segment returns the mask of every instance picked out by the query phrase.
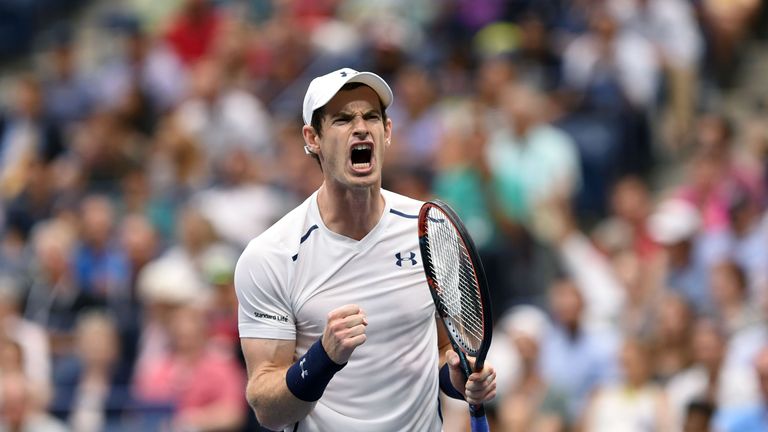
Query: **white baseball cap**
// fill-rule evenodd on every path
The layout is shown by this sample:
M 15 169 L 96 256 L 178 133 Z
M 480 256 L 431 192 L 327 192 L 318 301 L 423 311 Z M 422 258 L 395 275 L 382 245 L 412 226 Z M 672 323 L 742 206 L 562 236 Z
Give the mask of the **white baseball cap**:
M 313 112 L 317 109 L 327 104 L 346 83 L 361 83 L 368 86 L 374 90 L 378 95 L 385 108 L 390 106 L 393 99 L 393 95 L 392 91 L 386 82 L 379 76 L 370 72 L 361 72 L 348 68 L 343 68 L 333 72 L 317 77 L 311 81 L 306 93 L 303 104 L 303 119 L 306 125 L 310 125 Z
M 657 209 L 649 218 L 647 227 L 650 235 L 653 240 L 663 245 L 672 245 L 693 237 L 698 231 L 702 222 L 698 209 L 691 203 L 679 198 L 671 198 L 661 203 Z
M 519 305 L 514 307 L 503 315 L 499 323 L 500 328 L 504 331 L 510 334 L 522 334 L 538 341 L 542 340 L 546 332 L 549 325 L 549 320 L 544 312 L 540 309 L 536 307 L 528 305 Z

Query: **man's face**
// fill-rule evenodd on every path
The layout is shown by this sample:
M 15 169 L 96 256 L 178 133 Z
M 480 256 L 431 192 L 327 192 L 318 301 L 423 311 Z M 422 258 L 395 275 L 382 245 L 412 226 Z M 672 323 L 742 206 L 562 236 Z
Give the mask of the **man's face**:
M 391 120 L 384 123 L 378 96 L 374 90 L 366 85 L 352 89 L 339 92 L 325 105 L 325 115 L 322 121 L 322 137 L 315 141 L 319 147 L 319 154 L 326 182 L 354 188 L 358 187 L 362 188 L 380 184 L 384 151 L 391 134 Z

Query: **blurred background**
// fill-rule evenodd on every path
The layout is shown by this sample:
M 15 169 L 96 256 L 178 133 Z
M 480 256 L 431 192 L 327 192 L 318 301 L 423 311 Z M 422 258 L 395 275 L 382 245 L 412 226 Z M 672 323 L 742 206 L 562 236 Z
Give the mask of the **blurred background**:
M 320 186 L 321 171 L 302 149 L 300 106 L 309 80 L 342 66 L 377 72 L 394 87 L 394 142 L 387 155 L 384 187 L 422 200 L 437 196 L 452 204 L 468 225 L 483 258 L 492 289 L 496 330 L 490 360 L 498 371 L 498 399 L 489 407 L 493 431 L 768 431 L 768 117 L 768 6 L 757 0 L 387 0 L 1 0 L 0 11 L 0 431 L 244 431 L 258 428 L 244 401 L 245 370 L 239 349 L 232 275 L 243 246 Z M 466 431 L 466 405 L 444 400 L 445 431 Z

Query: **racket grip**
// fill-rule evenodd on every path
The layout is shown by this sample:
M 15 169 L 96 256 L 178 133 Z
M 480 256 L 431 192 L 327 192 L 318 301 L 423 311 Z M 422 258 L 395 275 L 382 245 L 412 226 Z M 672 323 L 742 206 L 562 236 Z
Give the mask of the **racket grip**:
M 489 428 L 486 416 L 483 413 L 483 415 L 476 417 L 474 415 L 470 416 L 470 424 L 472 432 L 488 432 Z

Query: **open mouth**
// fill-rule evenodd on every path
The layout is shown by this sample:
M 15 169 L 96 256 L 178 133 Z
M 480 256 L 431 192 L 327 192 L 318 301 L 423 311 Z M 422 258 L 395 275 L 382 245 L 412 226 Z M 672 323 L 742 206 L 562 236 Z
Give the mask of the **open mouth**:
M 371 167 L 372 151 L 372 146 L 369 144 L 362 143 L 364 144 L 357 144 L 352 147 L 351 154 L 351 159 L 352 165 L 354 169 L 366 169 Z

